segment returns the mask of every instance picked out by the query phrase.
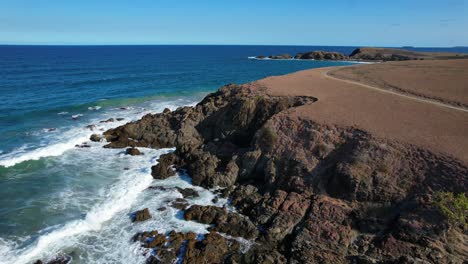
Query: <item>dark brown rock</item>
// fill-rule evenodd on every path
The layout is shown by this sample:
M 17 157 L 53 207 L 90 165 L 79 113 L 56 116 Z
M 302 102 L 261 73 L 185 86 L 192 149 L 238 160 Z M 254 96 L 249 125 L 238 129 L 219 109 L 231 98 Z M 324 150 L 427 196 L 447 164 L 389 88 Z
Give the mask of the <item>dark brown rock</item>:
M 152 176 L 156 179 L 165 179 L 169 177 L 174 176 L 176 173 L 172 166 L 176 164 L 179 160 L 176 154 L 172 153 L 167 153 L 169 154 L 162 154 L 158 160 L 158 164 L 152 166 L 151 171 Z
M 191 188 L 187 188 L 181 189 L 183 188 L 176 187 L 177 190 L 181 193 L 184 198 L 188 198 L 199 197 L 199 193 L 195 190 Z
M 46 262 L 40 261 L 42 260 L 38 260 L 33 264 L 45 264 L 43 263 L 50 264 L 66 264 L 70 262 L 72 257 L 64 255 L 66 256 L 58 256 L 54 258 L 53 259 Z
M 113 122 L 116 120 L 113 118 L 108 118 L 110 119 L 100 121 L 100 123 L 106 123 Z
M 184 218 L 187 220 L 191 220 L 206 224 L 210 224 L 214 225 L 210 230 L 216 231 L 228 234 L 232 236 L 242 237 L 249 239 L 256 237 L 258 233 L 255 225 L 247 218 L 236 213 L 228 212 L 225 208 L 221 208 L 213 206 L 205 206 L 193 205 L 185 211 Z
M 100 142 L 103 138 L 103 137 L 97 134 L 93 134 L 90 136 L 90 140 L 94 142 Z
M 136 148 L 132 147 L 133 148 L 127 148 L 125 153 L 128 155 L 134 156 L 141 155 L 143 154 Z
M 132 221 L 134 222 L 138 222 L 147 220 L 151 218 L 151 216 L 148 208 L 147 208 L 134 212 L 132 216 Z
M 237 212 L 213 206 L 189 205 L 183 198 L 171 204 L 185 210 L 185 219 L 211 225 L 209 234 L 202 242 L 180 233 L 171 233 L 169 244 L 161 238 L 147 247 L 157 248 L 158 257 L 149 261 L 172 262 L 179 253 L 194 263 L 202 263 L 208 259 L 228 263 L 448 263 L 464 263 L 466 234 L 456 226 L 451 225 L 431 202 L 433 194 L 439 191 L 466 192 L 468 170 L 465 165 L 449 157 L 409 145 L 376 138 L 364 131 L 319 123 L 292 115 L 293 108 L 315 102 L 315 97 L 276 97 L 267 95 L 259 88 L 253 88 L 249 85 L 241 86 L 229 85 L 208 96 L 195 107 L 184 107 L 164 114 L 148 115 L 138 121 L 104 132 L 110 147 L 136 146 L 157 148 L 176 147 L 175 153 L 161 156 L 158 164 L 151 169 L 153 177 L 162 179 L 174 174 L 173 168 L 186 169 L 194 184 L 209 187 L 222 186 L 217 195 L 230 199 Z M 216 232 L 254 240 L 254 245 L 246 252 L 238 252 L 239 244 L 220 236 Z M 340 59 L 320 53 L 313 55 L 321 59 Z M 180 251 L 181 245 L 186 245 L 186 252 Z
M 294 59 L 305 59 L 324 60 L 345 60 L 349 59 L 348 56 L 338 52 L 315 51 L 304 53 L 302 53 L 297 54 Z
M 171 207 L 181 210 L 185 210 L 189 205 L 187 200 L 180 198 L 178 198 L 174 201 L 170 203 Z
M 96 129 L 97 128 L 96 125 L 92 124 L 91 125 L 87 125 L 86 128 L 91 130 L 92 131 Z
M 267 57 L 270 59 L 276 59 L 274 60 L 281 59 L 292 59 L 292 56 L 288 54 L 283 54 L 279 55 L 274 55 Z

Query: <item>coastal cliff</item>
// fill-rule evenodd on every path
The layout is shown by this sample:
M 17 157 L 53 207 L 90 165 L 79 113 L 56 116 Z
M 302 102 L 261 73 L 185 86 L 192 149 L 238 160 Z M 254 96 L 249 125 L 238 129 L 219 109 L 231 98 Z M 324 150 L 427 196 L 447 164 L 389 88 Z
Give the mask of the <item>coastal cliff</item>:
M 194 184 L 208 188 L 223 187 L 217 191 L 220 197 L 229 197 L 234 210 L 212 206 L 199 206 L 183 207 L 185 220 L 209 224 L 210 233 L 199 239 L 195 233 L 177 233 L 161 234 L 152 230 L 135 235 L 135 240 L 141 242 L 142 247 L 155 249 L 155 255 L 148 256 L 148 263 L 167 263 L 179 258 L 185 263 L 432 263 L 462 263 L 467 257 L 467 238 L 465 226 L 453 222 L 436 204 L 438 193 L 462 193 L 466 191 L 468 170 L 465 164 L 451 157 L 413 145 L 380 138 L 360 129 L 316 122 L 312 119 L 305 119 L 289 114 L 295 109 L 306 106 L 312 108 L 319 98 L 308 96 L 272 96 L 261 86 L 247 84 L 242 86 L 228 85 L 209 95 L 194 107 L 183 107 L 173 111 L 167 110 L 162 113 L 145 115 L 142 119 L 105 132 L 103 136 L 108 141 L 107 148 L 144 147 L 158 148 L 175 147 L 175 152 L 161 156 L 158 164 L 152 167 L 153 178 L 162 179 L 174 175 L 176 170 L 184 170 L 189 174 Z

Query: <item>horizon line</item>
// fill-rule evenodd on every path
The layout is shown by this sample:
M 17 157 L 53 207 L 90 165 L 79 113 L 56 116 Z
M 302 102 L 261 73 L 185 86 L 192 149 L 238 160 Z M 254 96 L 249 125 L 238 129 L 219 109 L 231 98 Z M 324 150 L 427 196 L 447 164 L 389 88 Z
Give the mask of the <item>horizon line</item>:
M 308 44 L 18 44 L 20 43 L 6 44 L 0 43 L 0 46 L 299 46 L 312 46 L 335 47 L 370 47 L 393 48 L 468 48 L 468 46 L 459 46 L 461 45 L 453 46 L 414 46 L 410 45 L 394 46 L 389 46 L 367 45 L 330 45 Z

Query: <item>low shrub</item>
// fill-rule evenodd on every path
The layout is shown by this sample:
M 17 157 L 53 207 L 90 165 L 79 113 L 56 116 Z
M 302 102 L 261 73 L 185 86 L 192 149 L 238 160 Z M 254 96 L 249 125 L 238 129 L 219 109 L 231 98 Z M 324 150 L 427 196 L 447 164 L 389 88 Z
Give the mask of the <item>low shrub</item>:
M 455 196 L 452 192 L 439 192 L 435 194 L 434 203 L 439 209 L 448 219 L 451 224 L 458 225 L 462 226 L 463 230 L 468 228 L 467 216 L 468 214 L 468 199 L 465 195 L 465 193 L 461 193 Z

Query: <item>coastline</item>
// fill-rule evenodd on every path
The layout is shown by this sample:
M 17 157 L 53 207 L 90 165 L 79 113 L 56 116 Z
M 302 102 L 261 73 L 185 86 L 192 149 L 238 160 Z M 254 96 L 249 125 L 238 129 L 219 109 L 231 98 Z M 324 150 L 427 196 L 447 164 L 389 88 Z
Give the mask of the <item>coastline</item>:
M 338 60 L 329 60 L 323 59 L 325 60 L 307 59 L 298 59 L 294 58 L 286 59 L 274 59 L 266 57 L 264 58 L 258 58 L 255 56 L 249 56 L 248 59 L 251 60 L 256 60 L 275 61 L 332 61 L 336 62 Z M 371 64 L 380 63 L 383 61 L 371 61 L 353 60 L 339 60 L 339 62 L 345 62 L 357 64 Z
M 463 192 L 467 185 L 467 137 L 461 131 L 466 131 L 466 113 L 423 102 L 416 102 L 397 95 L 368 90 L 324 77 L 324 72 L 330 70 L 321 68 L 281 76 L 271 77 L 241 86 L 229 85 L 209 95 L 194 107 L 185 107 L 144 117 L 140 120 L 105 132 L 104 137 L 109 141 L 108 148 L 140 147 L 148 146 L 152 148 L 175 147 L 177 151 L 160 157 L 158 164 L 151 168 L 154 179 L 165 179 L 174 175 L 173 166 L 176 170 L 186 170 L 195 184 L 206 188 L 223 187 L 220 196 L 230 199 L 235 212 L 211 206 L 192 206 L 182 210 L 184 219 L 210 225 L 209 235 L 199 241 L 193 233 L 171 232 L 163 238 L 160 231 L 142 232 L 137 239 L 143 247 L 157 249 L 156 256 L 148 255 L 149 261 L 170 261 L 175 259 L 194 262 L 210 259 L 251 263 L 254 259 L 270 263 L 321 261 L 343 263 L 349 258 L 365 261 L 390 261 L 405 258 L 411 261 L 423 257 L 430 260 L 435 253 L 420 255 L 427 249 L 438 254 L 437 261 L 462 260 L 464 254 L 459 241 L 446 241 L 444 233 L 453 232 L 463 240 L 464 234 L 454 229 L 448 229 L 447 219 L 437 213 L 431 202 L 432 196 L 439 191 Z M 242 237 L 256 243 L 245 252 L 241 252 L 233 237 Z M 456 251 L 436 249 L 436 243 L 449 243 Z M 379 251 L 367 251 L 355 247 L 356 242 Z M 371 214 L 365 213 L 372 208 L 390 212 Z M 438 215 L 431 219 L 423 217 L 429 213 Z M 452 134 L 449 138 L 442 138 L 443 133 Z M 417 220 L 417 227 L 407 225 Z M 166 246 L 167 242 L 176 240 L 177 243 Z M 319 235 L 324 232 L 330 234 L 326 238 Z M 396 220 L 399 224 L 388 229 Z

